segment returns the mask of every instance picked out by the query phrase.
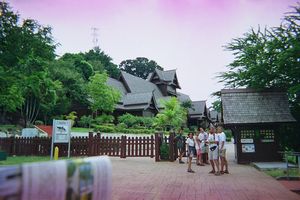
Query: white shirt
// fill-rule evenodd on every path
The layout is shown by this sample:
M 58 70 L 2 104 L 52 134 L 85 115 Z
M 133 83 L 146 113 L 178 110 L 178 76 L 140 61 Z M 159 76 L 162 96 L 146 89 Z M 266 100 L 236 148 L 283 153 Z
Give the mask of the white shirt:
M 204 132 L 200 132 L 198 137 L 201 142 L 200 145 L 201 148 L 204 146 L 207 139 L 207 134 Z
M 222 142 L 224 142 L 223 150 L 224 149 L 226 149 L 226 145 L 225 147 L 226 143 L 226 136 L 224 132 L 222 132 L 218 134 L 219 136 L 219 145 L 220 149 L 222 146 Z
M 194 136 L 195 146 L 196 150 L 200 149 L 200 143 L 199 138 L 200 134 L 197 138 L 197 136 Z
M 219 140 L 219 135 L 215 133 L 216 134 L 209 134 L 208 138 L 209 146 L 210 147 L 217 146 L 217 144 L 211 142 L 218 142 Z
M 194 140 L 188 137 L 186 141 L 186 144 L 190 145 L 188 146 L 193 146 L 194 148 L 195 144 Z

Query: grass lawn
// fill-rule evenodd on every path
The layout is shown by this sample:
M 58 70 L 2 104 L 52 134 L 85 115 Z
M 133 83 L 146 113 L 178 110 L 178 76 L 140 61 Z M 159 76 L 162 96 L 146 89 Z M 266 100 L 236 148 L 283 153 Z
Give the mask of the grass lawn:
M 92 128 L 88 128 L 76 127 L 72 127 L 71 131 L 74 132 L 84 132 L 88 133 L 89 132 L 94 130 Z
M 0 166 L 3 165 L 10 165 L 21 164 L 27 162 L 35 162 L 48 161 L 50 160 L 50 156 L 11 156 L 7 157 L 7 160 L 1 161 L 0 162 Z
M 284 169 L 272 169 L 274 170 L 269 170 L 263 171 L 267 174 L 275 178 L 280 177 L 288 176 L 287 175 L 287 171 Z M 300 177 L 300 170 L 296 168 L 294 169 L 289 169 L 289 176 L 298 177 Z
M 9 129 L 14 129 L 21 128 L 15 125 L 9 125 L 11 124 L 7 125 L 0 125 L 0 131 L 7 131 Z
M 25 163 L 33 162 L 37 162 L 50 161 L 50 155 L 48 156 L 11 156 L 7 157 L 7 160 L 1 161 L 0 162 L 0 166 L 9 165 L 15 165 Z M 59 160 L 62 159 L 69 159 L 66 157 L 60 157 Z M 78 158 L 80 157 L 75 157 Z

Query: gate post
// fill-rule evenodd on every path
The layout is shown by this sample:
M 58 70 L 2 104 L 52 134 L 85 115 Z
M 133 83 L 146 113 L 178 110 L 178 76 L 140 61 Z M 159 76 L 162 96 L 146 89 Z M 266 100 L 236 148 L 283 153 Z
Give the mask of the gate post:
M 16 138 L 14 137 L 10 137 L 11 141 L 10 142 L 11 155 L 16 155 Z
M 127 141 L 126 134 L 125 136 L 121 136 L 121 153 L 120 158 L 126 158 L 126 139 Z
M 88 156 L 93 156 L 93 150 L 94 146 L 93 139 L 93 132 L 89 132 L 88 141 Z
M 175 137 L 173 132 L 171 132 L 169 136 L 169 161 L 172 162 L 174 161 L 174 139 Z
M 152 134 L 150 139 L 151 143 L 151 153 L 150 157 L 153 158 L 154 156 L 154 145 L 155 141 L 153 136 Z M 300 163 L 300 160 L 299 161 Z
M 101 155 L 100 152 L 101 145 L 100 147 L 101 143 L 101 133 L 99 132 L 97 132 L 96 137 L 95 150 L 95 154 L 96 156 Z
M 159 139 L 160 141 L 158 133 L 156 131 L 155 136 L 155 160 L 157 163 L 160 159 L 159 160 L 160 154 L 160 143 Z

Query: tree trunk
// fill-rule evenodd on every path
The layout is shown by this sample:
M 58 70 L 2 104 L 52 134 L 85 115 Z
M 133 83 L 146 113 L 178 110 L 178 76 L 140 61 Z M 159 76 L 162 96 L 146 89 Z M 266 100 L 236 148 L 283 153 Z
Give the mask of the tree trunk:
M 28 97 L 25 102 L 25 104 L 22 109 L 22 114 L 24 119 L 25 125 L 25 127 L 27 127 L 32 124 L 35 120 L 39 112 L 39 103 L 38 103 L 36 98 L 34 97 Z

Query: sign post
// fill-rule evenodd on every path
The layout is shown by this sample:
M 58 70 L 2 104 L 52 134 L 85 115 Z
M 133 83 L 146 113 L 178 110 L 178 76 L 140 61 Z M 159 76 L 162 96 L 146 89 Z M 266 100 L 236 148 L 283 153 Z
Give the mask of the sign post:
M 70 151 L 71 129 L 71 120 L 55 120 L 54 118 L 53 123 L 52 137 L 51 148 L 51 155 L 50 157 L 52 161 L 53 157 L 54 143 L 68 143 L 68 159 L 70 156 Z

